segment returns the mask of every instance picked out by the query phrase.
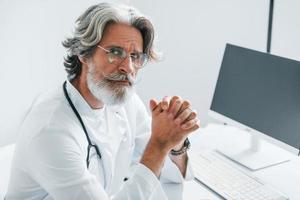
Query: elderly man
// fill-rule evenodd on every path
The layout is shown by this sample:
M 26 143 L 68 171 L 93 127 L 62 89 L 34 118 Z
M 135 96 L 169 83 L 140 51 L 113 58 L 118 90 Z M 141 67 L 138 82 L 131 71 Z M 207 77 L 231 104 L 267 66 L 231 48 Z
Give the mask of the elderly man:
M 58 89 L 47 93 L 39 97 L 33 105 L 22 126 L 14 157 L 10 182 L 6 197 L 7 200 L 14 199 L 76 199 L 80 200 L 91 199 L 167 199 L 159 182 L 174 182 L 181 183 L 189 174 L 187 151 L 189 144 L 187 138 L 188 134 L 199 128 L 196 113 L 191 110 L 188 102 L 183 100 L 179 97 L 165 97 L 161 102 L 151 99 L 150 104 L 150 109 L 152 113 L 152 122 L 138 96 L 134 93 L 133 88 L 138 71 L 147 63 L 148 59 L 153 60 L 157 58 L 153 45 L 154 31 L 151 22 L 132 8 L 125 6 L 104 3 L 89 7 L 77 20 L 74 36 L 62 42 L 69 52 L 64 63 L 69 79 Z

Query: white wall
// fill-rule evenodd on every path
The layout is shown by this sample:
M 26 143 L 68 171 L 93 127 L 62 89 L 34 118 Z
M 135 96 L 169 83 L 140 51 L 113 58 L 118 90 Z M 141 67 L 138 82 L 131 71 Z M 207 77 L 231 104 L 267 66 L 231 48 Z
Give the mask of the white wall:
M 274 9 L 274 16 L 272 44 L 271 49 L 271 53 L 282 56 L 298 60 L 300 60 L 300 11 L 299 13 L 300 5 L 300 0 L 275 0 Z
M 159 49 L 165 54 L 162 62 L 150 64 L 141 73 L 141 82 L 138 87 L 138 91 L 143 100 L 147 105 L 149 99 L 153 97 L 159 99 L 166 95 L 179 95 L 190 100 L 197 110 L 204 125 L 210 120 L 207 115 L 225 44 L 227 42 L 265 51 L 267 31 L 268 9 L 268 0 L 250 0 L 246 1 L 236 0 L 191 0 L 179 1 L 171 0 L 131 1 L 125 0 L 116 2 L 128 2 L 133 5 L 152 18 L 157 30 Z M 35 96 L 41 91 L 47 88 L 60 85 L 65 77 L 62 63 L 65 51 L 61 45 L 61 41 L 70 34 L 76 18 L 90 5 L 100 1 L 90 0 L 81 1 L 65 0 L 41 1 L 37 0 L 0 0 L 0 7 L 0 57 L 1 61 L 0 86 L 1 95 L 0 106 L 0 146 L 14 141 L 19 122 Z M 281 29 L 279 24 L 276 28 L 278 35 L 273 38 L 279 37 Z M 295 48 L 291 45 L 286 47 L 292 52 Z M 281 12 L 289 13 L 289 9 Z

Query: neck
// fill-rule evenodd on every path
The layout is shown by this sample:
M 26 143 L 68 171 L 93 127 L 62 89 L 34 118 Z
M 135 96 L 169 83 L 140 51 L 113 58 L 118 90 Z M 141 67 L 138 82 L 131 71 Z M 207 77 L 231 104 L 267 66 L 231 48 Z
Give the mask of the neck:
M 87 81 L 82 79 L 80 75 L 79 77 L 76 77 L 73 81 L 72 79 L 71 83 L 79 92 L 85 100 L 90 106 L 93 109 L 99 109 L 103 108 L 104 104 L 103 102 L 95 98 L 93 94 L 92 94 L 88 88 L 87 83 Z

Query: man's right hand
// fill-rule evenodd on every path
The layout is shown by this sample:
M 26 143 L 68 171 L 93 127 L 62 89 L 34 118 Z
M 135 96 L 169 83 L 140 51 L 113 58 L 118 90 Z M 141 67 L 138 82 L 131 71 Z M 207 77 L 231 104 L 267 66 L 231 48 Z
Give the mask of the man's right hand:
M 183 143 L 188 134 L 199 128 L 199 121 L 195 112 L 191 110 L 188 101 L 184 101 L 179 97 L 175 96 L 171 98 L 165 98 L 162 102 L 158 103 L 154 100 L 150 100 L 150 108 L 152 112 L 152 133 L 149 141 L 144 152 L 141 162 L 156 174 L 156 176 L 159 176 L 161 168 L 163 164 L 165 158 L 171 149 Z
M 179 96 L 175 96 L 171 98 L 164 98 L 163 102 L 157 103 L 153 98 L 150 102 L 150 108 L 152 112 L 152 133 L 150 141 L 158 144 L 160 149 L 165 149 L 168 151 L 176 146 L 181 144 L 186 138 L 188 134 L 194 131 L 199 128 L 199 121 L 196 112 L 191 109 L 188 101 L 182 100 Z M 165 106 L 166 99 L 170 99 L 169 103 Z

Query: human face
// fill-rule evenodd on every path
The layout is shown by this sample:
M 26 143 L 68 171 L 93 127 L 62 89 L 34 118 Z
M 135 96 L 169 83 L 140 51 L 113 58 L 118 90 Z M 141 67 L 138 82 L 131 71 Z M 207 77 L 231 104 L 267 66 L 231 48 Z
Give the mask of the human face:
M 136 76 L 138 69 L 134 67 L 130 56 L 126 57 L 119 65 L 112 64 L 107 57 L 107 52 L 100 48 L 96 48 L 94 55 L 88 60 L 88 64 L 87 83 L 89 89 L 94 96 L 99 100 L 106 104 L 112 105 L 124 103 L 131 95 L 133 92 L 134 79 Z M 119 47 L 125 50 L 129 56 L 132 53 L 143 52 L 143 40 L 140 31 L 133 27 L 125 24 L 108 24 L 104 32 L 102 39 L 99 45 L 109 50 L 112 47 Z

